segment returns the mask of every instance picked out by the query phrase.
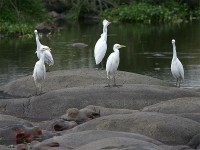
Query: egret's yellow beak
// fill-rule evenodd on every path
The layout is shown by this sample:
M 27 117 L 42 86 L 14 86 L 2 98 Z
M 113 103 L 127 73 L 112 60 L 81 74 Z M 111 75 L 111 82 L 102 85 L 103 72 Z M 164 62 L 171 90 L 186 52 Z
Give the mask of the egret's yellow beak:
M 121 49 L 123 47 L 127 47 L 124 45 L 120 45 Z

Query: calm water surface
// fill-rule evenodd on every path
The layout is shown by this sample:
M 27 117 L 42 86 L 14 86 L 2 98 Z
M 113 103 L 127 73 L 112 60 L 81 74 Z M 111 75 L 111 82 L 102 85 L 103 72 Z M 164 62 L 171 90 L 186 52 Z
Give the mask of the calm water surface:
M 108 56 L 112 51 L 113 44 L 118 43 L 128 46 L 120 50 L 120 61 L 119 70 L 137 73 L 150 76 L 164 80 L 171 83 L 176 83 L 171 74 L 170 68 L 172 56 L 172 46 L 171 41 L 173 37 L 176 41 L 176 43 L 178 56 L 184 66 L 185 72 L 185 79 L 182 86 L 191 88 L 200 87 L 200 22 L 193 22 L 193 23 L 166 25 L 152 25 L 130 24 L 111 24 L 108 28 L 108 48 L 106 56 L 104 60 L 104 66 Z M 83 23 L 85 24 L 72 25 L 68 25 L 64 28 L 49 38 L 43 35 L 40 41 L 42 44 L 47 45 L 52 48 L 52 53 L 56 64 L 50 69 L 53 70 L 83 68 L 95 68 L 93 53 L 94 46 L 102 31 L 102 27 L 101 23 L 97 24 L 91 23 Z M 35 52 L 36 48 L 35 37 L 27 39 L 23 38 L 14 39 L 0 39 L 0 85 L 1 85 L 24 76 L 32 74 L 33 68 L 37 59 Z M 86 49 L 81 49 L 69 46 L 69 44 L 76 43 L 82 42 L 89 45 Z M 106 72 L 105 77 L 106 79 Z

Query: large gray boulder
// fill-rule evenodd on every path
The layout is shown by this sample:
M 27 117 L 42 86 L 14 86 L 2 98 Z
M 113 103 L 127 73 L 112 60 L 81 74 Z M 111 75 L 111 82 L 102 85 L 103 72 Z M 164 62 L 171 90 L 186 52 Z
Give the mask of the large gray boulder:
M 147 106 L 142 109 L 142 111 L 154 112 L 158 112 L 170 114 L 190 113 L 200 113 L 200 98 L 198 97 L 183 97 L 185 98 L 170 99 L 172 100 L 164 101 L 160 102 L 153 105 Z
M 19 118 L 9 115 L 6 115 L 0 114 L 0 128 L 6 127 L 14 124 L 18 124 L 25 125 L 23 124 L 31 125 L 31 123 L 29 121 Z
M 189 150 L 190 148 L 186 146 L 168 146 L 158 141 L 143 135 L 132 133 L 114 131 L 98 130 L 89 130 L 87 131 L 78 132 L 72 133 L 68 133 L 61 136 L 57 136 L 39 143 L 31 144 L 33 148 L 31 149 L 36 150 L 53 150 L 53 148 L 49 146 L 57 143 L 57 148 L 58 150 L 62 149 L 69 150 L 67 149 L 89 150 L 116 149 L 120 149 L 141 150 L 147 150 L 151 149 L 158 150 L 175 150 L 179 149 L 184 148 Z
M 78 126 L 70 130 L 67 131 L 70 132 L 74 132 L 90 130 L 99 130 L 118 131 L 129 132 L 141 134 L 152 138 L 162 142 L 166 144 L 178 145 L 183 144 L 187 144 L 191 138 L 200 132 L 200 123 L 191 120 L 186 118 L 179 117 L 175 115 L 150 112 L 137 112 L 133 114 L 113 115 L 98 118 Z
M 59 143 L 59 146 L 64 147 L 70 147 L 74 148 L 79 147 L 83 145 L 87 144 L 91 142 L 106 138 L 117 137 L 123 137 L 132 138 L 147 142 L 152 143 L 159 146 L 159 145 L 163 145 L 162 143 L 158 141 L 143 135 L 133 133 L 121 132 L 115 131 L 97 130 L 89 130 L 87 131 L 79 132 L 63 134 L 62 136 L 56 136 L 50 139 L 48 139 L 41 143 L 35 146 L 36 147 L 38 147 L 42 145 L 46 145 L 50 143 Z
M 47 92 L 60 89 L 67 88 L 82 86 L 95 85 L 104 84 L 101 86 L 105 86 L 107 84 L 106 71 L 102 71 L 93 69 L 78 69 L 74 70 L 64 70 L 48 72 L 45 81 L 43 85 L 43 92 Z M 30 75 L 31 76 L 24 77 L 15 81 L 13 81 L 7 84 L 0 88 L 2 92 L 9 94 L 10 96 L 17 97 L 29 97 L 35 95 L 36 91 L 33 79 L 34 78 Z M 168 86 L 172 86 L 172 85 L 161 80 L 146 76 L 127 72 L 118 71 L 117 74 L 117 84 L 138 84 L 157 85 Z
M 141 109 L 146 106 L 147 106 L 171 99 L 183 97 L 190 97 L 194 96 L 196 97 L 200 95 L 199 93 L 193 92 L 189 90 L 172 87 L 161 86 L 155 85 L 133 84 L 127 84 L 120 87 L 116 87 L 106 88 L 102 85 L 84 86 L 79 87 L 67 88 L 58 90 L 50 91 L 40 96 L 34 96 L 29 98 L 17 99 L 2 99 L 0 102 L 0 107 L 6 107 L 6 109 L 0 110 L 0 113 L 6 114 L 13 115 L 13 114 L 18 117 L 25 118 L 33 119 L 38 121 L 41 120 L 53 119 L 62 115 L 65 114 L 66 109 L 71 108 L 76 108 L 80 109 L 85 107 L 89 105 L 94 105 L 106 107 L 110 108 L 127 109 L 132 109 L 136 110 Z
M 199 150 L 200 148 L 200 133 L 196 135 L 189 141 L 188 146 L 192 147 L 190 148 L 196 148 L 194 149 Z
M 85 145 L 81 146 L 75 149 L 78 150 L 98 150 L 108 149 L 119 150 L 117 149 L 124 150 L 182 150 L 193 150 L 187 146 L 170 146 L 164 145 L 158 146 L 152 143 L 151 143 L 144 141 L 131 138 L 123 137 L 110 137 L 112 138 L 107 138 L 95 141 Z
M 165 150 L 159 146 L 155 145 L 151 143 L 140 140 L 124 137 L 109 137 L 111 138 L 107 138 L 95 141 L 85 145 L 81 146 L 75 149 L 78 150 L 93 150 L 91 149 L 99 150 L 111 148 L 113 149 L 128 150 L 126 149 L 133 150 L 145 150 L 149 149 L 160 150 Z
M 182 114 L 177 114 L 175 115 L 179 116 L 193 120 L 200 123 L 200 113 L 180 113 Z
M 191 119 L 195 121 L 200 122 L 200 98 L 198 97 L 183 97 L 185 98 L 171 99 L 173 100 L 164 101 L 148 106 L 144 107 L 142 110 L 142 111 L 147 112 L 157 112 L 169 114 L 177 114 L 175 115 L 180 116 Z

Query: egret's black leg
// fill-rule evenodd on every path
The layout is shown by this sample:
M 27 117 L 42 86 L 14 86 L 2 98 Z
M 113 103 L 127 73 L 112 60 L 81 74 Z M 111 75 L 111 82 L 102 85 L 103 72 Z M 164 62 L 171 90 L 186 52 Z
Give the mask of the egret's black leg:
M 177 87 L 178 85 L 178 80 L 177 78 L 176 85 Z
M 110 87 L 110 75 L 108 78 L 108 85 L 104 87 Z
M 114 82 L 113 86 L 115 87 L 119 87 L 123 85 L 117 85 L 116 82 L 115 74 L 114 72 L 113 78 Z
M 114 73 L 113 78 L 114 82 L 114 86 L 116 86 L 116 82 L 115 75 Z
M 179 83 L 179 87 L 180 89 L 181 80 L 180 78 Z
M 46 65 L 46 72 L 50 72 L 50 68 L 49 65 Z
M 104 70 L 103 63 L 102 61 L 101 64 L 101 68 L 99 69 Z

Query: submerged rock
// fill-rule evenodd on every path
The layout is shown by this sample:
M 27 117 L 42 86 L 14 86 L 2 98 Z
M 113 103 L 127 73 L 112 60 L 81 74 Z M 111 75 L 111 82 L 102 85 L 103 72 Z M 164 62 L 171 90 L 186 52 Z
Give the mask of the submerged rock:
M 67 46 L 75 47 L 76 48 L 83 49 L 87 47 L 88 47 L 88 45 L 84 43 L 74 43 L 70 44 L 67 44 Z

